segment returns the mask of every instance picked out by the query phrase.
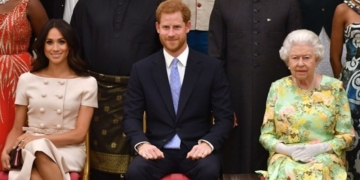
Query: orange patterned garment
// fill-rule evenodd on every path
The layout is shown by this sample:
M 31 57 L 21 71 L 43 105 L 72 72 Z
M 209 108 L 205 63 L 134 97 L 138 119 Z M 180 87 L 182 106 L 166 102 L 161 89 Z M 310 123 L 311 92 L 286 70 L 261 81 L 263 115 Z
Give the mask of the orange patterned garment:
M 28 0 L 23 0 L 11 11 L 4 14 L 0 14 L 0 152 L 2 152 L 7 136 L 13 125 L 14 121 L 15 107 L 14 103 L 16 86 L 20 75 L 25 72 L 29 71 L 32 58 L 28 51 L 31 34 L 31 26 L 29 20 L 28 22 L 26 11 Z M 0 171 L 2 168 L 0 162 Z

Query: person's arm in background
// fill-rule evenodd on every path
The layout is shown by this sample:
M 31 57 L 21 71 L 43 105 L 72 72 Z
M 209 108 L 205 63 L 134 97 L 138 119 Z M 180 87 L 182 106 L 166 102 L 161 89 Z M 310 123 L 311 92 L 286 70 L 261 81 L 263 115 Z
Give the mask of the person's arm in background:
M 84 60 L 85 60 L 83 48 L 82 34 L 84 33 L 83 30 L 83 24 L 88 22 L 88 21 L 84 15 L 84 6 L 85 0 L 79 0 L 76 5 L 73 11 L 72 17 L 71 18 L 70 25 L 75 29 L 78 41 L 80 45 L 79 52 L 80 57 Z
M 27 13 L 27 17 L 29 20 L 31 24 L 32 29 L 36 37 L 38 36 L 44 24 L 48 21 L 48 17 L 45 10 L 39 0 L 29 0 L 28 3 L 26 13 Z
M 345 17 L 346 11 L 345 4 L 341 4 L 337 6 L 337 7 L 334 14 L 332 25 L 331 41 L 330 46 L 330 60 L 333 72 L 335 78 L 339 78 L 341 71 L 342 67 L 341 60 L 343 48 L 344 38 Z
M 221 8 L 221 0 L 215 0 L 215 2 L 210 18 L 209 30 L 208 43 L 208 54 L 209 56 L 214 57 L 221 60 L 225 60 L 226 54 L 226 30 L 222 15 Z
M 287 34 L 295 30 L 303 28 L 302 27 L 302 17 L 300 8 L 298 4 L 297 0 L 291 0 L 291 1 L 288 18 L 287 19 L 287 24 L 286 31 Z
M 208 38 L 208 55 L 212 57 L 216 58 L 220 60 L 225 61 L 226 55 L 226 45 L 227 39 L 226 32 L 225 23 L 222 16 L 220 4 L 222 0 L 215 0 L 215 3 L 211 13 L 209 25 Z M 239 126 L 238 125 L 238 121 L 235 112 L 233 114 L 233 127 Z

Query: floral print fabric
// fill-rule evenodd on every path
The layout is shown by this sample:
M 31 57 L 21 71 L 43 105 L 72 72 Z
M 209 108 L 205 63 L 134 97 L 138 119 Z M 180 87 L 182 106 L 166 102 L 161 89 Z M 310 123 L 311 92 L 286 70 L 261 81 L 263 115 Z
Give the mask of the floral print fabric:
M 333 78 L 323 75 L 319 86 L 305 94 L 300 91 L 294 84 L 290 76 L 281 79 L 273 83 L 268 94 L 263 124 L 261 130 L 260 143 L 269 151 L 270 155 L 268 161 L 268 172 L 262 171 L 267 180 L 324 180 L 345 180 L 347 175 L 345 168 L 345 149 L 350 146 L 354 136 L 354 131 L 351 122 L 350 110 L 345 91 L 342 86 L 342 82 Z M 324 142 L 328 142 L 334 152 L 330 153 L 318 154 L 313 162 L 305 163 L 294 161 L 291 157 L 281 154 L 275 153 L 275 147 L 278 142 L 282 142 L 287 145 L 304 144 L 314 144 Z

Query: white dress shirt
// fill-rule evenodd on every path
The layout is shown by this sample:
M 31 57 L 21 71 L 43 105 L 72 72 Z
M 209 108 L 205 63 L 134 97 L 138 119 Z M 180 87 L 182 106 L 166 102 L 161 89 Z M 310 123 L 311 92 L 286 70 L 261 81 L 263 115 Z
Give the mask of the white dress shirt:
M 179 72 L 181 85 L 182 85 L 185 73 L 186 66 L 189 53 L 189 50 L 188 45 L 185 50 L 177 57 L 176 57 L 179 61 L 178 62 L 178 70 Z M 164 57 L 165 57 L 166 67 L 168 78 L 170 83 L 170 75 L 171 67 L 173 60 L 175 57 L 171 56 L 169 53 L 167 53 L 165 49 L 163 49 Z

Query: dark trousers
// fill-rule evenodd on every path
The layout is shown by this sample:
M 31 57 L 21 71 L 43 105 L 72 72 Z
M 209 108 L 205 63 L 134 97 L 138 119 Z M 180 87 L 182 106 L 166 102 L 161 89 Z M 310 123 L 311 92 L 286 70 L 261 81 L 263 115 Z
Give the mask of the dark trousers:
M 127 172 L 125 176 L 126 180 L 158 180 L 167 175 L 173 173 L 181 173 L 185 175 L 192 180 L 215 180 L 219 179 L 221 167 L 220 162 L 220 158 L 218 153 L 213 153 L 202 159 L 196 160 L 186 159 L 187 154 L 189 150 L 182 145 L 181 149 L 177 150 L 167 149 L 160 149 L 164 154 L 165 158 L 157 160 L 147 160 L 138 155 L 134 159 L 130 164 Z
M 120 174 L 109 173 L 101 171 L 95 169 L 91 169 L 90 172 L 90 180 L 124 180 L 124 175 Z

